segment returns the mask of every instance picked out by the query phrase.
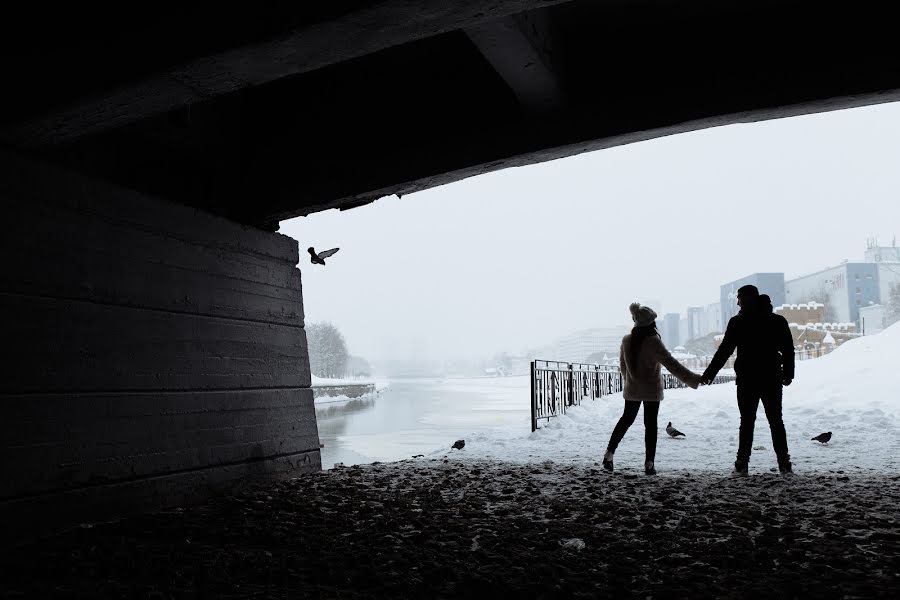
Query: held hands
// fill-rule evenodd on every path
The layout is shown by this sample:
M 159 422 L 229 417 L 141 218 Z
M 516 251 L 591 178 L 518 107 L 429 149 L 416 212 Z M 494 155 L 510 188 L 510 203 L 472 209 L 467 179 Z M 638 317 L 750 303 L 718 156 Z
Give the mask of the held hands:
M 782 382 L 784 386 L 788 386 L 791 385 L 792 381 L 792 378 L 785 376 L 783 376 L 782 381 Z
M 711 385 L 713 380 L 713 378 L 706 376 L 701 376 L 700 379 L 700 385 Z

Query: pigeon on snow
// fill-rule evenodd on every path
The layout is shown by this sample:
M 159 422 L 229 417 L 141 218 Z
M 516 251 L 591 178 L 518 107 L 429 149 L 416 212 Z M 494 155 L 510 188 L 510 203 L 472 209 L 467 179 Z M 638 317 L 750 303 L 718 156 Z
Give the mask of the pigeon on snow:
M 465 445 L 465 441 L 463 440 L 457 440 L 452 446 L 453 449 L 457 449 L 459 450 L 463 449 Z
M 817 441 L 823 444 L 827 443 L 832 437 L 832 432 L 826 432 L 818 435 L 810 439 L 813 441 Z
M 312 264 L 317 264 L 326 265 L 324 259 L 336 253 L 340 248 L 335 248 L 316 253 L 313 247 L 309 247 L 308 251 L 311 256 L 310 260 Z
M 681 436 L 686 436 L 684 434 L 673 427 L 670 421 L 666 427 L 666 433 L 670 436 L 674 438 Z

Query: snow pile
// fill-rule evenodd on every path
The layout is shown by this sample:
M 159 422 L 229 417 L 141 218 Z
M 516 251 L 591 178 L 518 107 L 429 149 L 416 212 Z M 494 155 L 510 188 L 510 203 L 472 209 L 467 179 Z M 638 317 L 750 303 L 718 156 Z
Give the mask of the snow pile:
M 826 408 L 840 410 L 863 408 L 867 410 L 879 409 L 895 413 L 900 405 L 900 383 L 895 372 L 900 361 L 900 322 L 876 335 L 861 337 L 849 340 L 827 355 L 814 360 L 797 362 L 797 381 L 788 390 L 797 400 L 791 400 L 792 405 L 804 404 L 811 408 Z
M 322 386 L 356 385 L 375 384 L 377 390 L 387 389 L 390 385 L 390 381 L 386 378 L 382 377 L 356 378 L 321 378 L 311 374 L 311 382 L 313 387 Z
M 318 406 L 322 405 L 337 406 L 344 405 L 350 402 L 367 399 L 378 395 L 390 387 L 390 381 L 386 378 L 381 377 L 371 378 L 345 378 L 337 379 L 316 377 L 315 375 L 311 376 L 313 388 L 321 386 L 342 386 L 365 385 L 375 385 L 375 391 L 355 397 L 349 397 L 345 395 L 326 395 L 315 397 L 314 404 Z

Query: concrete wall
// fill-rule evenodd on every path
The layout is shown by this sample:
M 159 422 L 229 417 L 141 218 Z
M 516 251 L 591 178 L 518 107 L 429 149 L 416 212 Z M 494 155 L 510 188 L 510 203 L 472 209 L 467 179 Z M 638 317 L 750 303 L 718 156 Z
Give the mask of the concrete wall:
M 0 326 L 2 330 L 0 408 L 0 512 L 4 527 L 26 524 L 42 514 L 45 525 L 98 518 L 190 502 L 253 477 L 280 477 L 321 468 L 303 316 L 297 242 L 287 237 L 255 229 L 8 155 L 0 155 L 0 200 L 4 223 L 0 237 Z

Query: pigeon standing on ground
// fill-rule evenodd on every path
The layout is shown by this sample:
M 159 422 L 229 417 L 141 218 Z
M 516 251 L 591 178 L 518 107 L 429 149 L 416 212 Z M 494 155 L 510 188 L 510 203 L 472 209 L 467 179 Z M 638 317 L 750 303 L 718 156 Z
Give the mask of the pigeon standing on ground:
M 813 441 L 817 441 L 823 444 L 828 443 L 832 436 L 832 432 L 825 432 L 827 433 L 822 433 L 810 439 Z
M 666 433 L 670 436 L 674 438 L 681 436 L 685 437 L 687 436 L 673 427 L 670 421 L 666 427 Z
M 324 259 L 336 253 L 340 248 L 335 248 L 316 253 L 313 247 L 309 247 L 308 251 L 311 256 L 310 260 L 312 264 L 317 264 L 326 265 Z
M 463 449 L 465 445 L 465 441 L 463 440 L 457 440 L 452 446 L 453 449 L 457 449 L 459 450 Z

